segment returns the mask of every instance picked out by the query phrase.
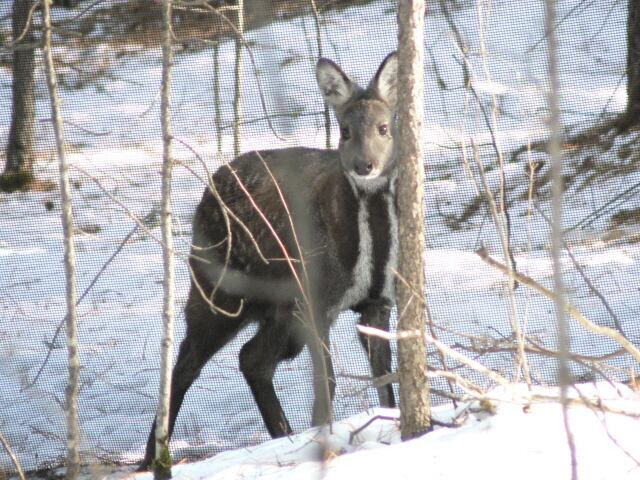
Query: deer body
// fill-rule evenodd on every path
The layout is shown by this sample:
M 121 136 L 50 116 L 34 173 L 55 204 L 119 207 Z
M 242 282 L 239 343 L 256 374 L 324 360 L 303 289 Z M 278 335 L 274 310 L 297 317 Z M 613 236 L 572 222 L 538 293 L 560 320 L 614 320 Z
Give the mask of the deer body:
M 394 147 L 391 135 L 396 100 L 396 55 L 387 56 L 367 90 L 359 88 L 331 61 L 320 59 L 316 70 L 318 83 L 326 101 L 333 107 L 342 130 L 339 150 L 296 148 L 245 153 L 215 173 L 194 215 L 191 260 L 192 284 L 185 310 L 187 328 L 173 372 L 169 425 L 170 435 L 186 392 L 209 359 L 251 321 L 260 324 L 256 335 L 240 349 L 240 368 L 251 389 L 269 433 L 276 438 L 292 431 L 273 388 L 273 376 L 279 361 L 296 357 L 307 344 L 314 366 L 314 398 L 312 425 L 329 422 L 335 382 L 328 346 L 329 328 L 341 310 L 352 309 L 361 314 L 358 322 L 387 330 L 393 298 L 397 242 Z M 387 341 L 361 336 L 374 376 L 391 373 L 391 352 Z M 393 391 L 390 385 L 377 389 L 382 406 L 395 406 Z M 148 467 L 155 451 L 155 422 L 141 468 Z

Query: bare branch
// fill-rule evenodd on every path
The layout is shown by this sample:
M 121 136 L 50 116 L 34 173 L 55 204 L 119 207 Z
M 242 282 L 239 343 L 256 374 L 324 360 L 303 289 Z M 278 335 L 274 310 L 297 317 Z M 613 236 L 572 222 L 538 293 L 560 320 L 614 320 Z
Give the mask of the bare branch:
M 138 225 L 135 225 L 131 231 L 126 235 L 114 252 L 107 260 L 96 274 L 77 301 L 76 305 L 78 306 L 95 285 L 102 274 L 120 252 L 131 237 L 138 229 Z M 45 357 L 32 381 L 25 386 L 21 388 L 22 392 L 34 386 L 48 362 L 60 331 L 67 320 L 67 316 L 65 316 L 59 323 L 52 338 L 48 343 L 50 345 Z
M 565 301 L 564 310 L 568 313 L 582 325 L 590 331 L 597 334 L 608 337 L 617 342 L 640 363 L 640 351 L 633 344 L 617 331 L 608 327 L 598 325 L 592 322 L 586 317 L 574 306 Z M 516 280 L 526 286 L 542 294 L 551 300 L 555 300 L 556 295 L 551 291 L 541 285 L 531 278 L 521 273 L 511 272 Z M 508 275 L 507 267 L 489 256 L 488 252 L 483 247 L 476 252 L 480 257 L 484 261 L 489 265 Z
M 210 5 L 205 1 L 201 0 L 197 0 L 189 4 L 197 5 L 206 11 L 213 13 L 219 17 L 222 21 L 228 25 L 246 49 L 253 68 L 262 109 L 265 114 L 265 118 L 270 129 L 274 136 L 280 140 L 285 141 L 277 132 L 269 116 L 263 91 L 261 82 L 259 78 L 259 70 L 253 54 L 252 49 L 244 37 L 244 33 L 240 31 L 234 23 L 225 16 L 221 10 Z
M 517 370 L 516 381 L 518 380 L 521 369 L 527 382 L 530 386 L 531 380 L 528 364 L 524 350 L 524 337 L 516 311 L 515 296 L 514 291 L 515 285 L 511 274 L 516 272 L 511 258 L 510 251 L 507 222 L 503 212 L 501 216 L 489 186 L 484 171 L 484 167 L 481 163 L 477 149 L 472 142 L 474 157 L 476 163 L 486 199 L 490 207 L 490 211 L 495 224 L 500 239 L 504 257 L 509 273 L 509 282 L 508 289 L 509 305 L 508 303 L 510 321 L 518 340 L 518 366 Z
M 32 18 L 34 13 L 40 6 L 42 2 L 39 0 L 33 4 L 28 13 L 26 24 L 23 30 L 18 37 L 8 44 L 1 47 L 4 49 L 10 50 L 16 47 L 25 37 L 28 33 L 32 26 Z

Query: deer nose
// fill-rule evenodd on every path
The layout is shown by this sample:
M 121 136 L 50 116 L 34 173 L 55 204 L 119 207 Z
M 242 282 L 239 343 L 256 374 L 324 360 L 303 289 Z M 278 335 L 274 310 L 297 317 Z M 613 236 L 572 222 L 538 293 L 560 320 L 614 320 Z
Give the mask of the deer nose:
M 367 161 L 359 161 L 361 162 L 356 162 L 354 169 L 357 175 L 364 176 L 368 175 L 371 171 L 372 171 L 373 167 L 372 163 Z

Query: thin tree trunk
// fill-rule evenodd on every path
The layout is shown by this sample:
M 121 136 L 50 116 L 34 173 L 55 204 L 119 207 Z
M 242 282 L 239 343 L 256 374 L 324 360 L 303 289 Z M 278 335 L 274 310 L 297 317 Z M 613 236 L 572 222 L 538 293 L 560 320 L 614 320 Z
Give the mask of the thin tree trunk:
M 398 97 L 398 163 L 399 257 L 399 273 L 408 285 L 398 281 L 398 332 L 409 331 L 425 332 L 425 316 L 423 302 L 413 297 L 414 293 L 422 296 L 424 291 L 424 252 L 425 248 L 423 199 L 424 177 L 422 148 L 423 140 L 423 97 L 424 93 L 423 76 L 423 38 L 425 7 L 425 0 L 400 0 L 398 9 L 399 41 L 398 80 L 402 94 Z M 398 368 L 400 387 L 401 435 L 404 440 L 421 435 L 430 429 L 430 404 L 427 371 L 425 338 L 423 334 L 398 340 Z
M 172 14 L 172 0 L 163 0 L 163 38 L 162 42 L 163 62 L 161 94 L 161 118 L 163 141 L 161 220 L 163 259 L 163 283 L 164 287 L 163 306 L 163 322 L 164 328 L 161 346 L 161 373 L 159 389 L 159 401 L 156 419 L 156 445 L 155 449 L 156 455 L 153 465 L 154 478 L 161 480 L 171 478 L 171 466 L 172 462 L 168 444 L 168 424 L 170 403 L 171 369 L 173 354 L 174 294 L 174 268 L 171 203 L 172 155 L 171 95 L 173 58 L 171 18 Z
M 545 5 L 546 34 L 548 49 L 549 81 L 548 103 L 550 112 L 549 121 L 549 127 L 550 135 L 548 145 L 549 152 L 552 162 L 552 226 L 551 236 L 555 298 L 555 308 L 557 325 L 558 351 L 558 381 L 560 388 L 560 396 L 563 412 L 563 420 L 570 452 L 571 470 L 571 480 L 577 480 L 577 463 L 574 439 L 569 425 L 567 392 L 570 381 L 568 366 L 569 346 L 565 314 L 564 284 L 562 274 L 561 254 L 563 247 L 562 231 L 563 173 L 563 166 L 560 110 L 559 105 L 559 84 L 557 70 L 557 43 L 555 31 L 556 23 L 555 0 L 546 0 Z
M 222 128 L 222 117 L 220 99 L 220 69 L 219 52 L 220 46 L 218 42 L 216 41 L 213 54 L 214 70 L 214 103 L 215 123 L 217 147 L 218 156 L 222 154 L 223 147 Z
M 311 0 L 312 12 L 314 16 L 314 20 L 316 31 L 316 38 L 319 57 L 323 57 L 322 35 L 321 28 L 321 22 L 320 13 L 317 7 L 316 0 Z M 331 115 L 329 106 L 325 101 L 324 109 L 325 131 L 325 147 L 330 150 L 331 147 Z
M 67 332 L 68 366 L 69 377 L 66 391 L 67 421 L 67 445 L 68 449 L 66 478 L 72 480 L 78 477 L 80 470 L 80 435 L 78 417 L 78 399 L 80 364 L 77 335 L 75 249 L 73 235 L 72 197 L 65 148 L 63 123 L 52 51 L 52 42 L 50 0 L 42 1 L 43 11 L 44 35 L 43 49 L 46 77 L 50 96 L 51 110 L 59 164 L 60 187 L 62 200 L 61 213 L 64 238 L 64 260 L 66 276 Z
M 22 39 L 13 48 L 12 118 L 7 147 L 5 169 L 0 182 L 0 189 L 10 191 L 23 188 L 33 179 L 35 116 L 35 81 L 34 77 L 35 63 L 35 49 L 31 46 L 34 40 L 33 27 L 28 25 L 30 14 L 34 5 L 34 0 L 14 0 L 12 19 L 13 40 Z
M 241 147 L 241 131 L 242 109 L 242 55 L 244 28 L 244 0 L 237 0 L 236 12 L 237 16 L 237 29 L 235 41 L 236 52 L 234 76 L 235 78 L 234 105 L 234 121 L 233 125 L 234 133 L 234 156 L 239 155 Z
M 624 122 L 626 128 L 640 123 L 640 3 L 636 0 L 628 0 L 627 39 L 627 92 L 628 96 L 627 105 Z

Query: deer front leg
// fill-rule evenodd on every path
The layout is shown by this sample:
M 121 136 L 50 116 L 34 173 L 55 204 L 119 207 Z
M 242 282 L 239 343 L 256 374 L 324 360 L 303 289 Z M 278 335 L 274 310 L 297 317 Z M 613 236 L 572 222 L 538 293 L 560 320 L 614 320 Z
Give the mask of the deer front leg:
M 368 357 L 374 378 L 380 377 L 391 373 L 391 350 L 389 341 L 384 339 L 368 335 L 360 334 L 358 335 Z M 358 324 L 369 326 L 385 331 L 389 331 L 390 306 L 381 302 L 372 301 L 361 304 L 354 310 L 361 314 Z M 394 408 L 396 405 L 392 383 L 377 388 L 380 404 L 384 407 Z

